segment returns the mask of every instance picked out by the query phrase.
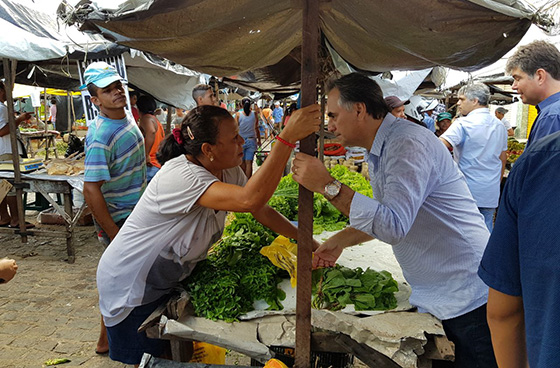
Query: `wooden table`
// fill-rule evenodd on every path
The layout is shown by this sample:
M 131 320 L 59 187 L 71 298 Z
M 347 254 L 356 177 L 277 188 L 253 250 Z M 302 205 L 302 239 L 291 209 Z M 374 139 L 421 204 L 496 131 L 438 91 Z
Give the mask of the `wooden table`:
M 32 140 L 43 140 L 39 145 L 38 149 L 44 144 L 45 154 L 45 159 L 48 159 L 49 149 L 52 149 L 54 154 L 57 159 L 58 155 L 56 147 L 55 137 L 60 133 L 57 131 L 37 131 L 35 132 L 20 132 L 23 140 L 25 144 L 25 147 L 29 157 L 35 157 L 36 152 L 33 149 Z
M 76 183 L 83 182 L 83 177 L 76 176 L 48 175 L 45 173 L 31 173 L 29 174 L 22 174 L 22 181 L 25 185 L 24 192 L 41 193 L 53 207 L 63 218 L 65 222 L 65 231 L 62 235 L 60 231 L 49 230 L 37 228 L 30 229 L 26 231 L 26 235 L 39 235 L 57 237 L 65 236 L 67 245 L 68 263 L 75 263 L 75 252 L 73 230 L 86 207 L 85 201 L 75 215 L 73 212 L 72 201 L 72 189 L 75 188 Z M 14 179 L 13 172 L 4 171 L 0 173 L 0 179 L 5 179 L 13 183 Z M 55 200 L 50 197 L 50 193 L 63 194 L 63 206 L 59 205 Z M 20 233 L 20 228 L 0 228 L 0 232 L 11 232 Z M 74 185 L 71 184 L 72 180 Z

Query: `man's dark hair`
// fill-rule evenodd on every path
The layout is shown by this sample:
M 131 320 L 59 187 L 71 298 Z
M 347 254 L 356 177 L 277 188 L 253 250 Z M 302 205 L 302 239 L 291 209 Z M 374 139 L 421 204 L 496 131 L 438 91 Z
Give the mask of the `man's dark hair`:
M 52 105 L 53 104 L 56 104 L 57 102 L 56 98 L 54 97 L 52 97 L 50 101 Z
M 207 91 L 212 89 L 212 87 L 210 85 L 206 84 L 199 84 L 195 86 L 192 91 L 192 96 L 195 101 L 196 101 L 198 97 L 203 97 L 206 92 Z
M 87 88 L 90 95 L 90 96 L 94 96 L 97 97 L 97 92 L 99 88 L 93 83 L 89 83 L 88 85 L 87 83 Z
M 357 73 L 351 73 L 329 83 L 328 88 L 329 91 L 336 87 L 340 94 L 339 105 L 347 110 L 351 110 L 354 103 L 364 103 L 366 107 L 366 112 L 376 119 L 382 119 L 391 111 L 385 102 L 381 89 L 376 82 L 364 75 Z
M 506 66 L 506 72 L 510 74 L 516 67 L 531 77 L 533 77 L 538 69 L 543 69 L 551 75 L 556 80 L 560 80 L 560 52 L 557 47 L 552 44 L 545 41 L 536 41 L 527 45 L 521 46 L 508 60 Z
M 5 86 L 3 81 L 0 81 L 0 90 L 6 91 L 5 90 Z
M 138 99 L 136 104 L 139 111 L 143 114 L 150 114 L 154 115 L 155 110 L 157 109 L 157 105 L 155 99 L 152 97 L 147 95 L 143 95 L 138 98 Z

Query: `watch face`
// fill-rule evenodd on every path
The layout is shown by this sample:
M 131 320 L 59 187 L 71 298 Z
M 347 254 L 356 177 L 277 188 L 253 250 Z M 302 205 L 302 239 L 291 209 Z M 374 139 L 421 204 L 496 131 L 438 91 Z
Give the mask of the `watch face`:
M 338 192 L 338 187 L 334 184 L 332 183 L 327 186 L 327 194 L 330 196 L 335 196 Z

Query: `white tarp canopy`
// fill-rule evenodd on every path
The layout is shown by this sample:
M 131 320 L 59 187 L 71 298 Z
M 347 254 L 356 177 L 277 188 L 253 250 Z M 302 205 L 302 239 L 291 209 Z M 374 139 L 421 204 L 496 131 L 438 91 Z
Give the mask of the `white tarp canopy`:
M 99 35 L 85 34 L 74 27 L 70 27 L 57 20 L 54 10 L 57 4 L 50 3 L 51 13 L 45 13 L 29 7 L 30 3 L 24 3 L 12 0 L 3 0 L 0 4 L 0 31 L 4 36 L 0 42 L 0 58 L 7 58 L 22 61 L 18 64 L 17 83 L 75 90 L 80 86 L 76 60 L 103 58 L 123 53 L 127 67 L 128 83 L 150 94 L 160 101 L 181 108 L 192 108 L 195 104 L 191 94 L 194 85 L 206 81 L 208 76 L 193 71 L 164 59 L 118 45 Z
M 61 41 L 35 35 L 3 19 L 0 19 L 0 32 L 3 36 L 0 42 L 0 58 L 8 58 L 20 60 L 31 61 L 60 58 L 67 54 L 66 46 Z

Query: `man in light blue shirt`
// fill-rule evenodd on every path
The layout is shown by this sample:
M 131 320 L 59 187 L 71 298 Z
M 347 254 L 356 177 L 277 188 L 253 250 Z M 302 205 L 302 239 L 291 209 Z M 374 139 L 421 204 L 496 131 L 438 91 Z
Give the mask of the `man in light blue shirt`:
M 284 114 L 279 102 L 275 102 L 275 107 L 272 113 L 272 116 L 274 120 L 274 124 L 277 129 L 278 129 L 282 128 L 280 127 L 282 120 Z
M 488 106 L 490 91 L 484 83 L 473 83 L 463 86 L 458 93 L 458 108 L 463 117 L 455 121 L 439 139 L 449 148 L 453 148 L 454 157 L 461 171 L 465 176 L 467 183 L 480 211 L 484 216 L 486 225 L 491 233 L 493 226 L 494 213 L 498 205 L 500 193 L 500 185 L 506 161 L 507 139 L 507 131 L 503 123 L 490 113 Z
M 346 146 L 365 147 L 369 152 L 367 159 L 374 198 L 366 197 L 332 179 L 320 159 L 301 153 L 297 154 L 292 164 L 293 178 L 309 190 L 323 194 L 336 207 L 350 218 L 350 226 L 324 242 L 315 253 L 314 266 L 333 266 L 345 247 L 376 238 L 392 245 L 394 253 L 412 290 L 410 301 L 421 312 L 429 312 L 441 320 L 448 337 L 456 346 L 456 367 L 496 367 L 486 316 L 487 288 L 477 274 L 478 265 L 489 237 L 489 233 L 469 191 L 464 177 L 444 146 L 432 132 L 409 121 L 392 116 L 384 102 L 381 89 L 373 80 L 354 72 L 334 82 L 328 96 L 329 130 Z

